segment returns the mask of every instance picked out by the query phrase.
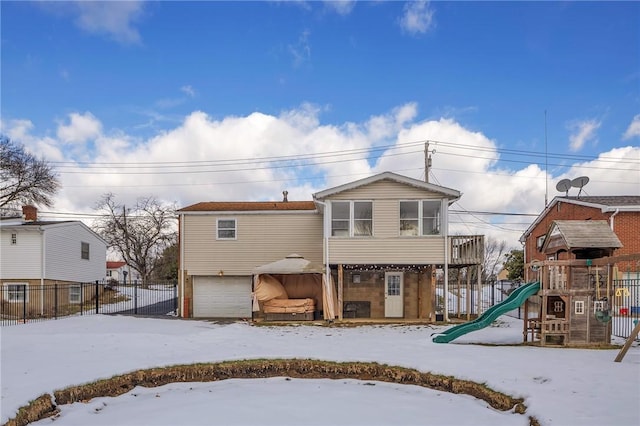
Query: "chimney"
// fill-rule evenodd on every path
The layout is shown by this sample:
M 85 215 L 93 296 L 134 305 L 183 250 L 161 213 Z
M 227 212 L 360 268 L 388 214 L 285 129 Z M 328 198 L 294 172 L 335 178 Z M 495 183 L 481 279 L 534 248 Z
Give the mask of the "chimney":
M 283 202 L 288 202 L 288 191 L 286 190 L 284 191 L 283 192 Z
M 22 207 L 23 217 L 25 221 L 30 222 L 37 221 L 37 208 L 31 205 L 26 205 Z

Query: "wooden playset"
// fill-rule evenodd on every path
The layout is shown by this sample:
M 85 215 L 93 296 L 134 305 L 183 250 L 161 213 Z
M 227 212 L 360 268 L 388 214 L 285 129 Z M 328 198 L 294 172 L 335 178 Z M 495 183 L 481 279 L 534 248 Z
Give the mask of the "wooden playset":
M 564 346 L 609 345 L 611 340 L 612 303 L 616 293 L 612 286 L 612 272 L 616 261 L 625 260 L 628 256 L 613 256 L 615 249 L 623 246 L 605 221 L 554 221 L 540 250 L 551 260 L 534 261 L 529 264 L 529 277 L 540 281 L 540 291 L 525 303 L 524 341 L 538 341 L 542 346 L 549 345 Z

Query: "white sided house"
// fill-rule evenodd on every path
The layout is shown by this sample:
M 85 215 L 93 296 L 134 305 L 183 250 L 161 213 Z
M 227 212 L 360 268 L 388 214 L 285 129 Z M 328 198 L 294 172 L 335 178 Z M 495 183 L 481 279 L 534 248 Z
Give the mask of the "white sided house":
M 480 266 L 484 244 L 482 236 L 448 236 L 449 206 L 461 196 L 458 191 L 388 172 L 314 193 L 312 201 L 288 201 L 286 196 L 279 202 L 202 202 L 179 210 L 180 238 L 179 296 L 180 316 L 268 319 L 305 319 L 382 318 L 436 320 L 436 314 L 447 314 L 446 302 L 435 294 L 435 271 L 442 268 L 447 276 L 449 268 Z
M 3 302 L 22 302 L 25 295 L 21 289 L 26 288 L 27 292 L 26 298 L 36 299 L 38 292 L 33 291 L 47 285 L 71 286 L 81 283 L 95 282 L 105 278 L 107 243 L 81 221 L 47 221 L 38 219 L 36 207 L 26 205 L 23 209 L 23 217 L 13 218 L 3 218 L 0 222 L 1 239 L 0 244 L 0 280 L 3 292 Z M 28 300 L 30 304 L 36 300 Z

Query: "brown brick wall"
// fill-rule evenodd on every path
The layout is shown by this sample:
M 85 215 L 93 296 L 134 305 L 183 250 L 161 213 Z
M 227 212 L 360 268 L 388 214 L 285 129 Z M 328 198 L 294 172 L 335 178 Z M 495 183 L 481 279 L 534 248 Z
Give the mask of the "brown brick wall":
M 385 318 L 385 311 L 384 282 L 385 278 L 384 271 L 365 271 L 361 272 L 355 271 L 344 271 L 343 302 L 370 302 L 370 318 Z M 403 279 L 404 319 L 430 318 L 428 313 L 432 312 L 431 289 L 430 273 L 404 272 Z M 353 283 L 353 275 L 360 275 L 360 283 Z
M 534 259 L 545 260 L 546 256 L 537 250 L 537 238 L 546 234 L 551 224 L 555 220 L 607 220 L 610 224 L 610 219 L 613 213 L 602 213 L 599 208 L 588 207 L 560 201 L 549 212 L 537 225 L 525 241 L 526 263 L 530 262 Z M 623 247 L 615 251 L 613 255 L 619 255 L 640 253 L 640 212 L 620 212 L 614 216 L 614 231 L 623 245 Z M 636 262 L 622 262 L 616 265 L 623 271 L 633 268 L 630 270 L 638 270 L 638 266 Z

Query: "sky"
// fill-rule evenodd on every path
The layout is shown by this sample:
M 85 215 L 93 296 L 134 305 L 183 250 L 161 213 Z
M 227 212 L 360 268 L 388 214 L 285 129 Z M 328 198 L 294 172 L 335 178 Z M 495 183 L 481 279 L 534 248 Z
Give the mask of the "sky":
M 635 342 L 620 363 L 613 362 L 619 349 L 565 349 L 522 346 L 522 321 L 504 316 L 493 326 L 468 334 L 449 344 L 433 344 L 430 335 L 446 326 L 408 325 L 371 325 L 354 327 L 290 326 L 256 326 L 243 322 L 221 324 L 207 321 L 93 315 L 2 327 L 1 367 L 2 377 L 1 422 L 11 418 L 20 406 L 45 393 L 145 368 L 201 362 L 218 362 L 226 360 L 289 358 L 373 362 L 472 380 L 515 397 L 522 397 L 527 408 L 526 415 L 496 411 L 473 397 L 433 391 L 412 386 L 347 380 L 272 379 L 230 380 L 214 383 L 171 384 L 158 388 L 137 388 L 117 398 L 97 398 L 82 404 L 64 405 L 55 425 L 139 425 L 212 424 L 212 412 L 218 424 L 241 425 L 334 424 L 338 425 L 375 424 L 424 424 L 425 418 L 438 425 L 528 425 L 528 415 L 535 416 L 543 426 L 636 425 L 640 423 L 640 410 L 638 406 L 640 347 Z M 37 424 L 51 424 L 50 418 Z
M 432 158 L 428 182 L 461 191 L 463 197 L 452 206 L 451 233 L 485 234 L 519 248 L 518 238 L 558 192 L 555 187 L 560 180 L 588 176 L 582 195 L 640 195 L 640 2 L 445 2 L 353 1 L 173 2 L 1 2 L 1 132 L 54 165 L 63 185 L 52 207 L 40 210 L 51 217 L 91 219 L 97 201 L 108 191 L 124 204 L 146 195 L 182 207 L 203 201 L 249 201 L 280 200 L 285 189 L 291 200 L 312 200 L 312 193 L 385 171 L 425 180 L 425 142 Z

